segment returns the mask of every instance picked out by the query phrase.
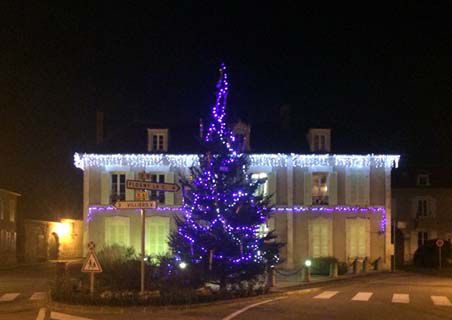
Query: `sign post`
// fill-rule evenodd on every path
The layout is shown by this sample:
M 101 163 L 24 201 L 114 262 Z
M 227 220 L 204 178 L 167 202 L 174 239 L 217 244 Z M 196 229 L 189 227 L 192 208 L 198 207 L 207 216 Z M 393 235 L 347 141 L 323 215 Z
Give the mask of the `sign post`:
M 442 256 L 441 251 L 442 251 L 441 249 L 444 244 L 444 240 L 440 239 L 436 240 L 436 245 L 438 248 L 438 268 L 441 269 L 442 265 Z
M 96 273 L 100 273 L 102 272 L 102 268 L 95 253 L 95 245 L 93 241 L 89 241 L 88 246 L 89 252 L 85 260 L 81 271 L 85 273 L 90 273 L 90 292 L 91 296 L 93 295 L 94 291 L 94 274 Z

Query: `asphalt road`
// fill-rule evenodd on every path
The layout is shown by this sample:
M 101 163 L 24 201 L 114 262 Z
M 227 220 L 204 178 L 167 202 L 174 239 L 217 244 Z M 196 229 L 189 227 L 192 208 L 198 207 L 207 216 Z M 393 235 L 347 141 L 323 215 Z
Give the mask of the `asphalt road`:
M 75 320 L 90 319 L 95 320 L 138 319 L 151 319 L 155 320 L 166 319 L 177 320 L 181 319 L 198 320 L 210 319 L 227 320 L 246 320 L 269 319 L 273 320 L 298 319 L 346 319 L 359 320 L 386 319 L 421 320 L 452 319 L 452 278 L 437 277 L 408 273 L 396 273 L 392 274 L 380 274 L 335 282 L 328 285 L 318 286 L 310 290 L 281 296 L 265 296 L 258 298 L 219 302 L 212 304 L 184 307 L 156 308 L 113 308 L 48 306 L 44 301 L 31 303 L 24 293 L 22 300 L 18 298 L 8 302 L 0 302 L 0 319 L 38 319 L 39 311 L 46 307 L 51 319 L 71 319 Z M 27 278 L 31 285 L 23 287 L 29 293 L 36 289 L 35 284 L 41 289 L 48 280 L 48 276 L 37 279 L 28 272 L 13 275 L 18 282 L 14 284 L 12 278 L 6 276 L 6 282 L 17 287 L 19 283 L 27 283 Z M 0 299 L 3 292 L 5 276 L 0 275 Z

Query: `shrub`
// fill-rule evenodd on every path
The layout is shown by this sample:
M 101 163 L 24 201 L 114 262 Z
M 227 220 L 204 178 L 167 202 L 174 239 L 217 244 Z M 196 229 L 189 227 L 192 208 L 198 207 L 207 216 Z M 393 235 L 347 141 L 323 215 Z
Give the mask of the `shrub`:
M 413 261 L 415 265 L 419 267 L 434 268 L 438 267 L 438 248 L 436 245 L 436 239 L 427 241 L 416 250 Z M 452 259 L 452 251 L 450 242 L 446 241 L 445 240 L 444 245 L 441 249 L 442 253 L 442 266 L 447 268 L 448 264 L 448 259 Z

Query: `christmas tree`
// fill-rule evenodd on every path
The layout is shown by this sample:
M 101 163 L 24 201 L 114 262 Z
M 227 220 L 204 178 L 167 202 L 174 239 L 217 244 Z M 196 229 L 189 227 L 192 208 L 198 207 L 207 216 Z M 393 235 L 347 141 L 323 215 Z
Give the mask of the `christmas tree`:
M 228 93 L 228 80 L 225 65 L 220 65 L 220 78 L 217 85 L 216 102 L 212 109 L 211 122 L 202 140 L 202 153 L 199 157 L 199 166 L 190 168 L 191 177 L 181 179 L 184 201 L 184 218 L 177 221 L 178 230 L 170 238 L 170 245 L 177 264 L 187 272 L 198 277 L 198 283 L 209 282 L 219 283 L 221 289 L 244 281 L 254 281 L 279 261 L 279 249 L 282 245 L 276 242 L 272 231 L 267 234 L 259 233 L 260 227 L 266 223 L 270 210 L 269 202 L 271 195 L 266 196 L 255 193 L 259 186 L 265 183 L 265 179 L 253 181 L 248 173 L 249 159 L 242 151 L 241 141 L 235 138 L 232 132 L 226 125 L 226 105 Z

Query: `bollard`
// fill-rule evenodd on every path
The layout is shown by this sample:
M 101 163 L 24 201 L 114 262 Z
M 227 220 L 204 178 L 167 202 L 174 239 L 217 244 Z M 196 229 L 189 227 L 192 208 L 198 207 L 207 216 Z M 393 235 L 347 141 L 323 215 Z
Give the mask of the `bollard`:
M 368 258 L 366 258 L 368 257 L 364 258 L 362 266 L 362 272 L 367 273 L 368 271 Z
M 330 264 L 330 270 L 329 275 L 331 278 L 335 278 L 338 277 L 338 263 L 336 262 L 334 262 Z
M 305 282 L 310 282 L 311 280 L 310 268 L 305 266 L 305 267 L 302 268 L 302 281 Z
M 377 258 L 374 263 L 374 269 L 375 271 L 379 271 L 380 267 L 380 258 Z
M 358 259 L 355 259 L 353 262 L 353 274 L 358 274 L 359 272 L 359 263 Z

